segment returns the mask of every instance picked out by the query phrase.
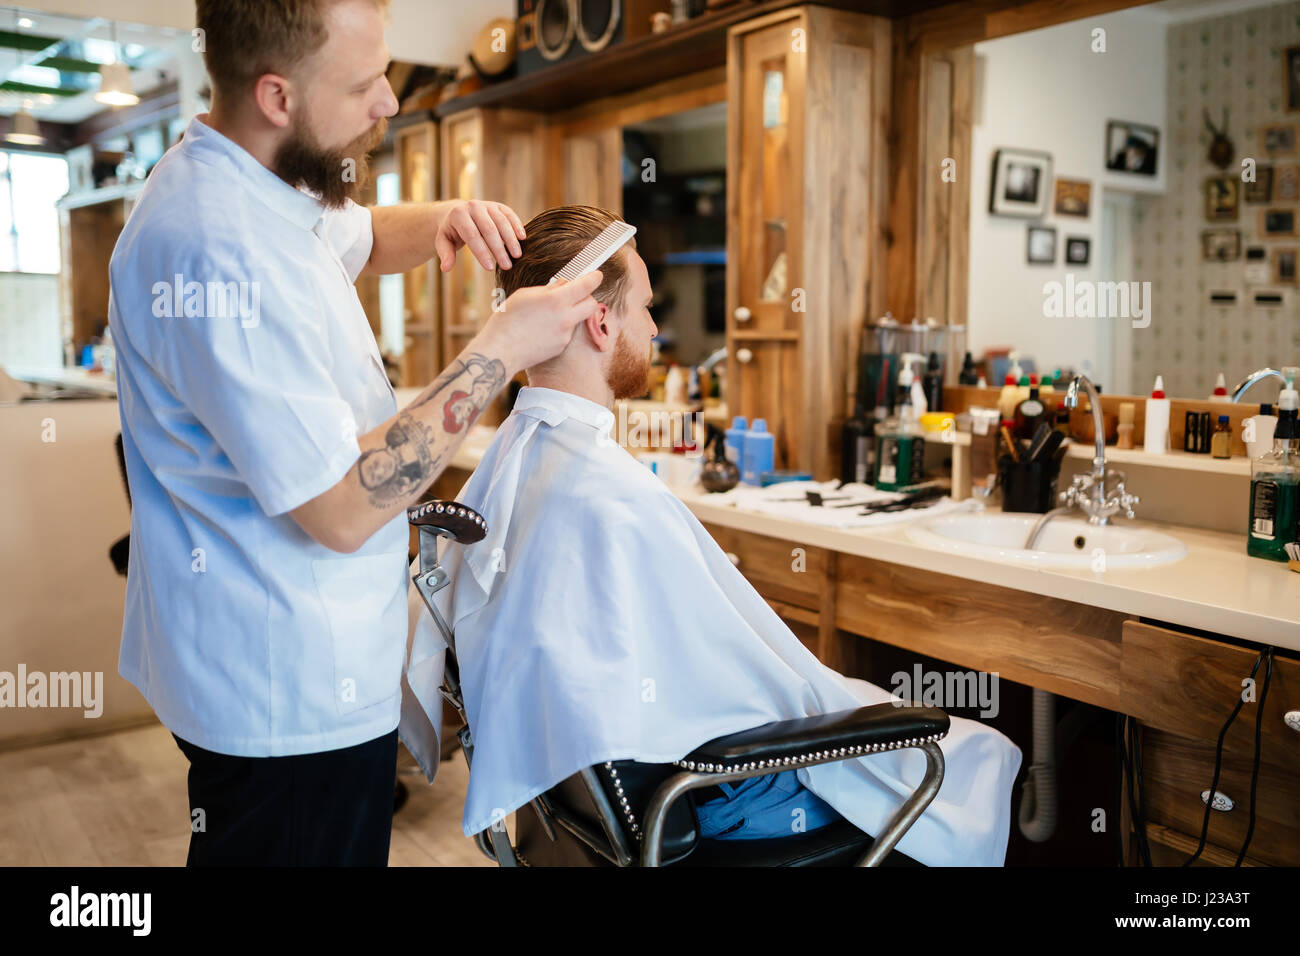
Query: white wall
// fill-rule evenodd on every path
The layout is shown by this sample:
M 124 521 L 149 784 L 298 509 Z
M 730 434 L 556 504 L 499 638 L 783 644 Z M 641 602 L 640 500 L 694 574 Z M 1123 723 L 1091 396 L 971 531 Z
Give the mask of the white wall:
M 1169 145 L 1165 130 L 1165 23 L 1140 10 L 1121 12 L 977 44 L 975 107 L 972 147 L 968 347 L 977 357 L 987 347 L 1010 346 L 1035 359 L 1038 369 L 1091 364 L 1099 380 L 1113 392 L 1112 345 L 1113 319 L 1045 318 L 1043 284 L 1072 272 L 1076 279 L 1104 280 L 1098 265 L 1108 260 L 1100 241 L 1103 189 L 1162 191 Z M 1056 264 L 1031 266 L 1026 263 L 1027 226 L 1037 221 L 988 214 L 991 168 L 995 150 L 1008 147 L 1045 151 L 1053 156 L 1053 175 L 1092 182 L 1089 218 L 1057 216 L 1050 207 L 1040 223 L 1057 229 Z M 1156 178 L 1111 174 L 1104 168 L 1106 122 L 1110 119 L 1136 121 L 1162 129 Z M 1064 247 L 1068 236 L 1090 237 L 1092 245 L 1088 266 L 1065 266 Z M 1105 29 L 1106 53 L 1092 52 L 1094 28 Z

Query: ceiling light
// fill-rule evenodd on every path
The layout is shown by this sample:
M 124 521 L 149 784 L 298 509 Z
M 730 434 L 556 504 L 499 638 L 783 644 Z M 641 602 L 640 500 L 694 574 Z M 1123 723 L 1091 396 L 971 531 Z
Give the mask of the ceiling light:
M 45 138 L 40 132 L 38 123 L 32 114 L 24 107 L 13 116 L 11 130 L 4 138 L 8 142 L 31 146 L 40 146 L 45 144 Z
M 129 106 L 139 103 L 139 98 L 134 92 L 129 69 L 123 62 L 105 63 L 100 68 L 101 81 L 99 91 L 93 96 L 96 101 L 112 106 Z
M 21 29 L 31 29 L 34 25 L 34 21 L 27 17 L 20 17 L 17 21 L 17 26 Z

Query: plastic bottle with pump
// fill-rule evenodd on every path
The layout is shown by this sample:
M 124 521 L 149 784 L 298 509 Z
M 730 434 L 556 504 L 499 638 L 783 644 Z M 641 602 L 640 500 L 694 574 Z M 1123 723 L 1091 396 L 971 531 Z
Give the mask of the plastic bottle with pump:
M 925 403 L 923 392 L 913 372 L 912 361 L 924 361 L 924 356 L 905 352 L 901 357 L 894 414 L 875 427 L 877 455 L 875 486 L 882 490 L 893 491 L 920 483 L 924 475 L 925 441 L 923 431 L 920 426 L 918 406 Z
M 1295 388 L 1295 379 L 1300 370 L 1294 366 L 1281 369 L 1286 384 L 1278 399 L 1279 414 L 1271 450 L 1252 461 L 1247 549 L 1249 555 L 1276 561 L 1288 561 L 1285 546 L 1300 535 L 1300 427 L 1297 423 L 1297 414 L 1300 409 L 1300 397 Z

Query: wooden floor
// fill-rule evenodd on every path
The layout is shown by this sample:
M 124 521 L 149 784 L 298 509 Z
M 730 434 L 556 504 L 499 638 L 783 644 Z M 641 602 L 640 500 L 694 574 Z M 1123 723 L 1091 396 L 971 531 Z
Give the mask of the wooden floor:
M 0 865 L 131 866 L 184 866 L 189 838 L 189 814 L 186 787 L 187 761 L 164 726 L 156 725 L 39 747 L 0 752 Z M 431 787 L 408 753 L 399 745 L 399 772 L 411 795 L 394 819 L 389 861 L 390 866 L 494 866 L 463 833 L 460 822 L 469 771 L 460 753 L 442 763 Z

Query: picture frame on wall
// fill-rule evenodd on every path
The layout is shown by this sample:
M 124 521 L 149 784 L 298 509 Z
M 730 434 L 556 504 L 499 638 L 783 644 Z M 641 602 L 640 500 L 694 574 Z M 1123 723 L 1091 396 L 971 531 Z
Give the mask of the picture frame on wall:
M 1204 188 L 1205 196 L 1205 217 L 1207 221 L 1213 222 L 1236 221 L 1238 217 L 1240 192 L 1238 179 L 1234 176 L 1213 176 L 1206 179 Z
M 1054 264 L 1056 257 L 1056 241 L 1057 233 L 1055 228 L 1041 225 L 1030 225 L 1027 229 L 1027 263 L 1032 264 Z
M 1294 46 L 1284 50 L 1283 61 L 1284 74 L 1283 95 L 1283 100 L 1286 112 L 1300 112 L 1300 46 Z
M 1266 237 L 1290 237 L 1297 236 L 1297 211 L 1293 208 L 1271 208 L 1260 211 L 1260 233 Z
M 1203 230 L 1201 235 L 1202 247 L 1202 257 L 1204 261 L 1228 262 L 1238 260 L 1241 256 L 1242 240 L 1241 230 L 1237 229 L 1218 228 Z
M 1091 181 L 1067 179 L 1058 177 L 1055 181 L 1055 190 L 1053 207 L 1056 215 L 1088 218 L 1090 211 Z
M 1048 205 L 1049 185 L 1052 180 L 1052 155 L 1045 152 L 1012 148 L 1000 148 L 994 152 L 991 182 L 989 212 L 994 215 L 1035 218 L 1045 215 Z
M 1267 285 L 1271 283 L 1272 277 L 1267 251 L 1263 246 L 1247 246 L 1244 250 L 1245 263 L 1243 269 L 1243 279 L 1247 285 L 1256 286 Z
M 1106 130 L 1106 145 L 1105 166 L 1108 171 L 1151 176 L 1157 175 L 1157 167 L 1160 133 L 1156 127 L 1130 121 L 1108 120 Z
M 1255 170 L 1255 180 L 1243 182 L 1243 202 L 1250 204 L 1259 204 L 1272 202 L 1274 170 L 1273 166 L 1257 166 Z
M 1279 164 L 1274 167 L 1273 197 L 1274 201 L 1294 201 L 1300 198 L 1300 165 L 1294 164 Z
M 1299 250 L 1295 247 L 1282 247 L 1273 249 L 1272 254 L 1273 269 L 1272 274 L 1273 283 L 1279 285 L 1297 285 L 1297 254 Z
M 1065 263 L 1072 265 L 1088 265 L 1090 258 L 1090 237 L 1076 237 L 1072 236 L 1065 239 Z
M 1265 155 L 1272 156 L 1293 156 L 1297 154 L 1296 124 L 1270 124 L 1261 128 L 1261 148 Z

